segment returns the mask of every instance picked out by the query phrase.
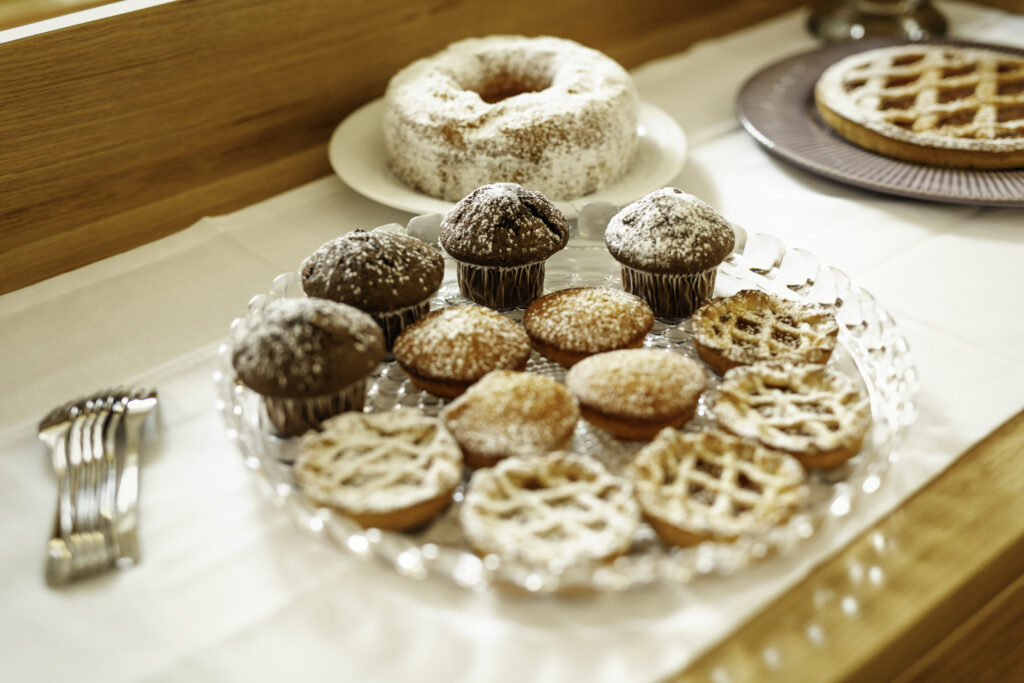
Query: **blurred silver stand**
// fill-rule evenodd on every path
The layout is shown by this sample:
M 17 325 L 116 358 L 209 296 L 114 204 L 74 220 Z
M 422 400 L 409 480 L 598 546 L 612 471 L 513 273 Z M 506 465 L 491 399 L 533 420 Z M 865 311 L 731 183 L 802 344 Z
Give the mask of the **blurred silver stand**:
M 917 40 L 945 36 L 947 29 L 946 19 L 932 5 L 930 0 L 819 0 L 813 7 L 807 26 L 812 33 L 827 42 L 874 37 L 890 37 Z

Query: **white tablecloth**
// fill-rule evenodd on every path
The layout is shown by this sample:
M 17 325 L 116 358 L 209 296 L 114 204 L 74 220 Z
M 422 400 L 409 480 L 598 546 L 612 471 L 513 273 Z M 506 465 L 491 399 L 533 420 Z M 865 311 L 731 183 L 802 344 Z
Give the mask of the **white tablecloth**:
M 228 216 L 204 219 L 184 232 L 0 298 L 0 419 L 0 554 L 0 637 L 5 681 L 429 680 L 644 680 L 668 674 L 693 659 L 1024 405 L 1024 319 L 1015 286 L 1024 256 L 1024 215 L 1021 211 L 936 204 L 872 194 L 811 175 L 768 156 L 737 126 L 733 100 L 742 80 L 769 62 L 815 45 L 798 11 L 634 70 L 642 96 L 678 118 L 691 143 L 686 167 L 674 184 L 706 199 L 734 222 L 810 251 L 849 274 L 895 316 L 911 345 L 921 382 L 917 419 L 881 491 L 852 512 L 835 534 L 813 539 L 794 553 L 758 565 L 733 578 L 702 578 L 685 586 L 660 586 L 619 595 L 549 598 L 461 590 L 442 580 L 412 581 L 303 532 L 259 493 L 214 411 L 215 348 L 248 300 L 323 242 L 343 231 L 408 220 L 409 214 L 374 204 L 331 176 Z M 34 425 L 51 406 L 76 395 L 128 381 L 158 385 L 162 404 L 147 433 L 141 499 L 142 565 L 60 591 L 43 584 L 42 563 L 56 488 Z M 1024 18 L 962 4 L 942 3 L 956 36 L 1024 46 Z

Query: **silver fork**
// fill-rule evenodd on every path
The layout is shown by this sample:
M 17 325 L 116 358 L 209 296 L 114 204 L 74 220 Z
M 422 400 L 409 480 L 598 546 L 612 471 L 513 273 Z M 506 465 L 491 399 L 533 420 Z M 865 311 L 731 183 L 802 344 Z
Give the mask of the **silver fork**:
M 101 450 L 104 464 L 99 484 L 98 505 L 99 522 L 105 535 L 108 551 L 113 559 L 120 555 L 115 532 L 115 507 L 117 483 L 117 464 L 116 455 L 117 435 L 124 409 L 123 402 L 125 391 L 122 387 L 110 393 L 104 406 L 107 417 L 106 425 L 101 434 L 102 441 Z
M 68 479 L 68 464 L 67 439 L 71 424 L 70 410 L 74 402 L 70 402 L 54 409 L 40 421 L 38 433 L 40 439 L 47 445 L 51 455 L 51 462 L 58 486 L 58 495 L 53 527 L 47 549 L 47 581 L 52 585 L 63 582 L 66 578 L 60 569 L 65 567 L 69 569 L 71 564 L 70 555 L 65 539 L 72 533 L 74 519 L 70 493 L 70 483 Z
M 134 391 L 122 398 L 123 418 L 125 433 L 124 455 L 116 497 L 116 511 L 114 529 L 115 546 L 118 550 L 117 565 L 122 568 L 132 566 L 140 560 L 137 535 L 138 519 L 139 449 L 144 421 L 157 405 L 157 393 L 155 389 Z
M 40 422 L 39 436 L 50 448 L 53 467 L 58 483 L 58 500 L 53 531 L 47 547 L 46 578 L 49 585 L 60 585 L 110 567 L 113 558 L 106 550 L 106 539 L 95 528 L 88 484 L 91 473 L 86 470 L 93 459 L 91 454 L 96 420 L 94 409 L 100 399 L 98 395 L 71 402 L 54 410 Z

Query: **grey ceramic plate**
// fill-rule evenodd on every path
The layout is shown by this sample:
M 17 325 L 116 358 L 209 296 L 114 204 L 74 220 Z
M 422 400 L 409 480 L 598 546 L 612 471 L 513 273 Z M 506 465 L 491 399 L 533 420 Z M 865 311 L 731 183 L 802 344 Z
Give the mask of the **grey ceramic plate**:
M 883 193 L 941 202 L 977 205 L 1024 207 L 1024 169 L 997 171 L 981 171 L 943 168 L 899 161 L 854 146 L 832 132 L 816 113 L 813 100 L 813 88 L 820 74 L 835 61 L 855 52 L 896 43 L 882 40 L 839 43 L 784 59 L 763 69 L 748 80 L 738 94 L 736 108 L 740 122 L 749 133 L 771 153 L 813 173 L 848 184 Z M 948 40 L 947 44 L 982 47 L 1024 56 L 1024 49 Z

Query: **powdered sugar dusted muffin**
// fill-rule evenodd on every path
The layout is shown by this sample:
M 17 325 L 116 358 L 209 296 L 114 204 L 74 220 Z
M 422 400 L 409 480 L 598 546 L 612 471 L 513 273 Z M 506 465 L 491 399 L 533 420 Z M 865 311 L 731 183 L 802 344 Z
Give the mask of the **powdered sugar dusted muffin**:
M 494 308 L 513 308 L 526 305 L 542 294 L 546 259 L 566 245 L 569 237 L 569 226 L 563 214 L 542 194 L 511 183 L 496 183 L 477 188 L 457 203 L 444 217 L 441 224 L 439 240 L 442 246 L 457 262 L 457 277 L 462 294 L 472 301 Z
M 300 435 L 312 428 L 318 428 L 324 419 L 347 410 L 362 410 L 365 398 L 366 378 L 377 366 L 384 356 L 384 344 L 381 329 L 370 316 L 351 306 L 321 299 L 291 298 L 269 302 L 263 309 L 253 312 L 235 328 L 232 361 L 239 381 L 262 396 L 270 422 L 283 434 Z
M 728 222 L 709 205 L 697 198 L 676 188 L 664 188 L 653 192 L 625 207 L 611 219 L 605 234 L 606 243 L 611 254 L 621 264 L 623 288 L 645 300 L 651 307 L 657 317 L 676 318 L 688 316 L 713 293 L 718 266 L 731 252 L 735 243 L 734 233 Z
M 488 374 L 445 408 L 440 415 L 461 446 L 466 462 L 472 467 L 488 467 L 509 456 L 540 454 L 565 448 L 571 438 L 580 415 L 578 403 L 562 384 L 551 378 L 531 373 L 497 370 Z
M 630 349 L 597 354 L 584 359 L 571 368 L 566 377 L 566 385 L 579 401 L 583 419 L 619 438 L 637 440 L 650 439 L 666 427 L 681 427 L 691 418 L 706 384 L 705 372 L 699 364 L 671 351 L 648 349 Z
M 615 181 L 630 168 L 636 146 L 639 99 L 630 75 L 615 61 L 597 51 L 568 40 L 551 37 L 505 36 L 464 39 L 429 57 L 415 61 L 391 78 L 385 95 L 384 136 L 390 168 L 403 182 L 429 195 L 455 201 L 481 185 L 502 181 L 516 182 L 557 199 L 573 199 L 593 192 Z
M 383 329 L 386 345 L 390 348 L 398 334 L 407 326 L 427 313 L 429 309 L 429 299 L 438 289 L 444 276 L 444 260 L 439 252 L 424 242 L 409 235 L 377 230 L 370 232 L 357 230 L 336 238 L 324 244 L 302 262 L 300 269 L 303 289 L 307 295 L 349 304 L 370 314 Z
M 531 351 L 528 338 L 522 326 L 487 308 L 473 304 L 440 309 L 429 314 L 405 330 L 396 341 L 394 348 L 395 359 L 418 388 L 438 396 L 449 398 L 457 396 L 490 371 L 498 369 L 525 369 Z
M 523 325 L 535 349 L 544 356 L 566 367 L 570 367 L 587 356 L 602 352 L 624 348 L 639 348 L 655 322 L 650 306 L 636 296 L 619 290 L 604 288 L 573 288 L 548 294 L 532 302 L 524 314 Z

